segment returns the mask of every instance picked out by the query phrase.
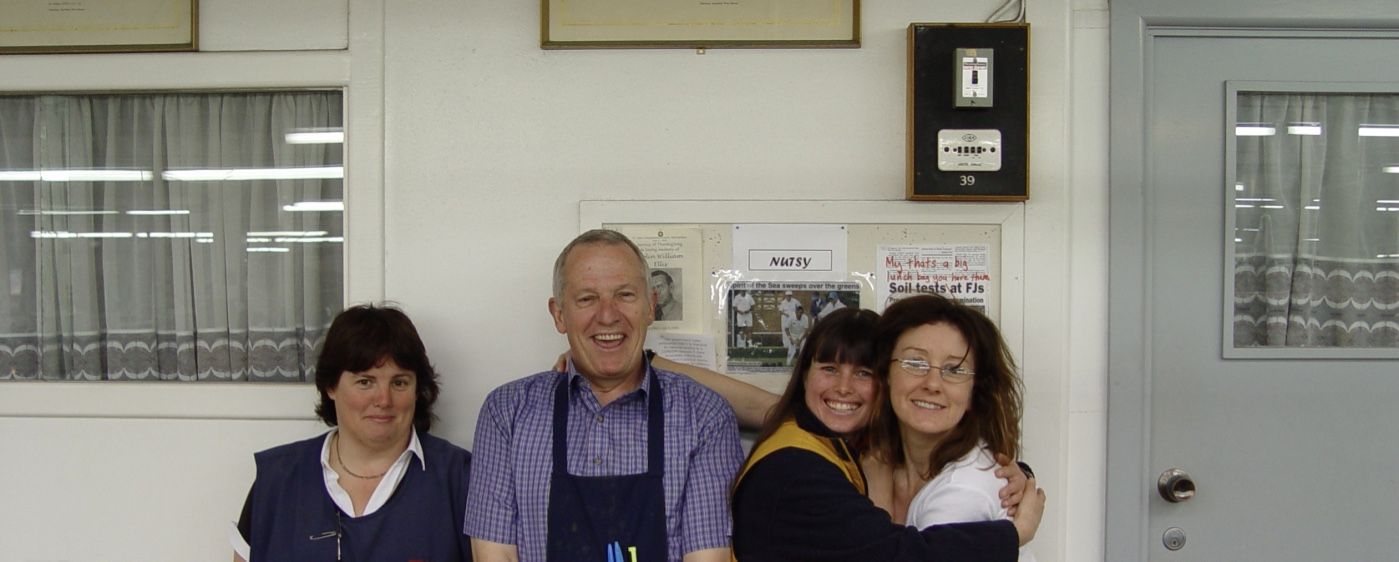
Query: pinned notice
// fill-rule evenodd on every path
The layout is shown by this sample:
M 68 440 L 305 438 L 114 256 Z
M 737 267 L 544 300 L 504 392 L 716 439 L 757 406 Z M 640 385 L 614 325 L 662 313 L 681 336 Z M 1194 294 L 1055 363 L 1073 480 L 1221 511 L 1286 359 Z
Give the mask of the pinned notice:
M 748 280 L 813 281 L 847 281 L 849 276 L 847 265 L 847 231 L 845 225 L 813 224 L 738 224 L 733 226 L 732 250 L 734 267 Z

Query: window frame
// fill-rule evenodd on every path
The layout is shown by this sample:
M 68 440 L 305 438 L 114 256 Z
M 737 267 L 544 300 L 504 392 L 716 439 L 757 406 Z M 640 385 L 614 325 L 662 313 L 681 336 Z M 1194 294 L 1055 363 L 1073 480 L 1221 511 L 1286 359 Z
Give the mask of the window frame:
M 372 56 L 378 49 L 369 49 L 352 57 L 348 50 L 155 54 L 18 56 L 0 58 L 0 72 L 11 77 L 0 89 L 3 94 L 52 94 L 298 90 L 337 90 L 342 93 L 347 140 L 344 156 L 344 235 L 342 287 L 345 303 L 382 299 L 384 286 L 383 233 L 383 129 L 382 60 Z M 6 381 L 0 394 L 0 417 L 145 418 L 278 420 L 317 420 L 312 407 L 318 397 L 313 383 L 250 384 L 246 381 L 220 382 L 93 381 Z
M 1265 92 L 1272 93 L 1301 92 L 1317 94 L 1355 94 L 1374 93 L 1399 94 L 1399 83 L 1368 82 L 1360 83 L 1333 83 L 1278 81 L 1231 81 L 1226 81 L 1224 139 L 1225 153 L 1223 183 L 1219 186 L 1224 198 L 1223 253 L 1221 348 L 1221 355 L 1224 359 L 1263 360 L 1294 359 L 1399 359 L 1399 348 L 1362 347 L 1237 347 L 1234 342 L 1235 300 L 1235 274 L 1236 247 L 1233 234 L 1238 224 L 1234 210 L 1236 193 L 1232 188 L 1238 181 L 1238 138 L 1235 128 L 1238 118 L 1238 97 L 1241 92 Z

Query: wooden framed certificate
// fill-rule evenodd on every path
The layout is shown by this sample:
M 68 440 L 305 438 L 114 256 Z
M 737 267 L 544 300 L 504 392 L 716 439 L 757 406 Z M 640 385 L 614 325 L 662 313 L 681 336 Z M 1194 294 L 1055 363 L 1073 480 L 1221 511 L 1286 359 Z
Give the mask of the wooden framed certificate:
M 197 0 L 0 0 L 0 53 L 107 52 L 138 51 L 189 51 L 197 49 Z
M 860 0 L 542 0 L 541 47 L 547 49 L 580 48 L 705 48 L 728 47 L 858 47 L 860 43 L 859 26 Z

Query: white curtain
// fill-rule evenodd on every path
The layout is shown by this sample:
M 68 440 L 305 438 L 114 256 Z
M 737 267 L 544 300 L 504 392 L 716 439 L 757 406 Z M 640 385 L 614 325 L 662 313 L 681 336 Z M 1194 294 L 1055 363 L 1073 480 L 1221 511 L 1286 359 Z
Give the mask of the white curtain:
M 0 289 L 0 379 L 107 380 L 309 380 L 315 356 L 313 346 L 342 304 L 342 212 L 288 212 L 285 207 L 300 202 L 342 201 L 341 178 L 191 181 L 166 174 L 191 170 L 334 168 L 341 166 L 342 144 L 288 144 L 288 131 L 341 129 L 342 107 L 340 92 L 254 93 L 25 96 L 0 97 L 0 174 L 9 173 L 0 183 L 0 265 L 6 270 Z M 74 170 L 135 174 L 134 178 L 84 180 L 70 176 Z M 25 171 L 44 173 L 42 179 L 25 178 Z
M 1399 347 L 1399 211 L 1399 155 L 1399 136 L 1385 136 L 1387 131 L 1399 133 L 1399 94 L 1328 94 L 1248 92 L 1238 95 L 1237 183 L 1234 187 L 1235 303 L 1234 340 L 1236 347 Z

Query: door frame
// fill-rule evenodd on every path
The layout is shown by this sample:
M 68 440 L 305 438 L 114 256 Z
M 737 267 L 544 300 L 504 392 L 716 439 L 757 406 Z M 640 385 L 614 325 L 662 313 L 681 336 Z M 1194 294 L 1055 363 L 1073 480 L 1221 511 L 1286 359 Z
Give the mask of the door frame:
M 1212 0 L 1113 0 L 1110 6 L 1109 281 L 1107 461 L 1104 556 L 1106 560 L 1148 560 L 1154 539 L 1149 520 L 1149 509 L 1155 475 L 1146 473 L 1150 468 L 1151 348 L 1150 259 L 1153 241 L 1147 238 L 1151 217 L 1146 211 L 1152 199 L 1144 180 L 1149 176 L 1145 128 L 1150 88 L 1149 75 L 1153 44 L 1157 37 L 1208 36 L 1302 36 L 1324 31 L 1354 31 L 1399 30 L 1399 19 L 1391 0 L 1337 0 L 1330 2 L 1239 0 L 1223 3 Z

